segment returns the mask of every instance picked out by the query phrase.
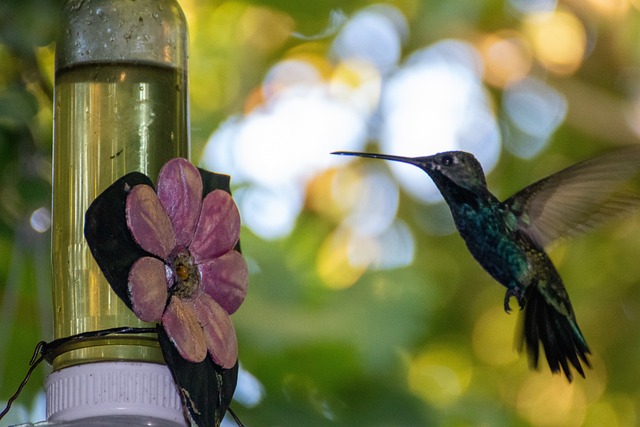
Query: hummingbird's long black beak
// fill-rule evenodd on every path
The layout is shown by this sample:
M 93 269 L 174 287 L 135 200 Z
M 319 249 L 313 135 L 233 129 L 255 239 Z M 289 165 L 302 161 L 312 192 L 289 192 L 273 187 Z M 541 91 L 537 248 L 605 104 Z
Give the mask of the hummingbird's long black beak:
M 330 153 L 334 155 L 354 156 L 387 160 L 401 162 L 411 164 L 423 169 L 425 166 L 424 158 L 415 157 L 407 157 L 391 155 L 374 153 L 355 152 L 347 151 L 337 151 Z

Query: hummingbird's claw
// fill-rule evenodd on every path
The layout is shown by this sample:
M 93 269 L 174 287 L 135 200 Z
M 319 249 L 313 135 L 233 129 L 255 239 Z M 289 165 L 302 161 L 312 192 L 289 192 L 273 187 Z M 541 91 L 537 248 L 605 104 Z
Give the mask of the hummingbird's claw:
M 511 296 L 508 290 L 506 294 L 505 293 L 504 304 L 504 309 L 507 314 L 510 314 L 512 310 L 511 310 L 509 302 Z
M 504 309 L 507 314 L 511 314 L 510 301 L 511 297 L 515 297 L 517 299 L 520 309 L 520 310 L 524 309 L 524 297 L 523 290 L 517 286 L 515 287 L 507 289 L 504 300 Z

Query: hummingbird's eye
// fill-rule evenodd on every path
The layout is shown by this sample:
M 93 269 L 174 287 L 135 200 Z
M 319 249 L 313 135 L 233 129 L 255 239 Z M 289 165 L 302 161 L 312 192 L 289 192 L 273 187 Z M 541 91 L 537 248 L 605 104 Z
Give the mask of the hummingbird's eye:
M 454 163 L 454 161 L 453 157 L 449 155 L 445 155 L 442 159 L 442 163 L 444 166 L 448 166 Z

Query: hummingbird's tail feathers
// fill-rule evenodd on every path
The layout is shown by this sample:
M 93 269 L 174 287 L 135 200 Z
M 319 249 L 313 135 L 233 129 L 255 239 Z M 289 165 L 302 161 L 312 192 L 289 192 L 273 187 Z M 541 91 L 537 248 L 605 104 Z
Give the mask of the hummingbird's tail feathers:
M 571 311 L 568 315 L 561 313 L 547 301 L 537 286 L 529 286 L 525 297 L 526 303 L 524 311 L 524 320 L 520 340 L 520 351 L 525 343 L 532 367 L 537 368 L 538 364 L 540 344 L 541 343 L 545 353 L 550 370 L 554 373 L 563 372 L 570 383 L 573 377 L 569 362 L 577 372 L 584 378 L 585 376 L 582 363 L 587 367 L 591 367 L 588 357 L 590 351 Z

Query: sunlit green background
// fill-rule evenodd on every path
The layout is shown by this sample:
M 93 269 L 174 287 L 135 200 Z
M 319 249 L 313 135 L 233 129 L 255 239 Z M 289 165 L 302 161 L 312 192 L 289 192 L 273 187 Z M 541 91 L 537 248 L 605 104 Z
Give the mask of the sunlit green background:
M 501 200 L 531 182 L 590 155 L 621 144 L 637 143 L 640 127 L 640 0 L 499 0 L 296 1 L 288 0 L 236 1 L 181 0 L 191 31 L 190 59 L 192 160 L 210 169 L 231 174 L 244 223 L 242 246 L 251 268 L 250 290 L 245 303 L 234 316 L 243 370 L 234 408 L 247 426 L 448 426 L 497 425 L 627 426 L 640 424 L 640 215 L 631 215 L 550 250 L 569 290 L 579 322 L 593 352 L 593 369 L 570 385 L 547 370 L 529 371 L 526 358 L 513 348 L 518 314 L 506 315 L 501 308 L 504 291 L 473 260 L 452 227 L 447 211 L 427 186 L 426 175 L 405 175 L 410 166 L 391 169 L 385 162 L 341 159 L 327 153 L 350 148 L 416 156 L 459 147 L 474 152 L 489 171 L 489 185 Z M 37 340 L 51 339 L 50 244 L 49 226 L 54 39 L 60 2 L 49 0 L 0 0 L 0 400 L 7 400 L 21 380 Z M 48 368 L 38 368 L 11 415 L 11 420 L 42 420 L 40 392 Z

